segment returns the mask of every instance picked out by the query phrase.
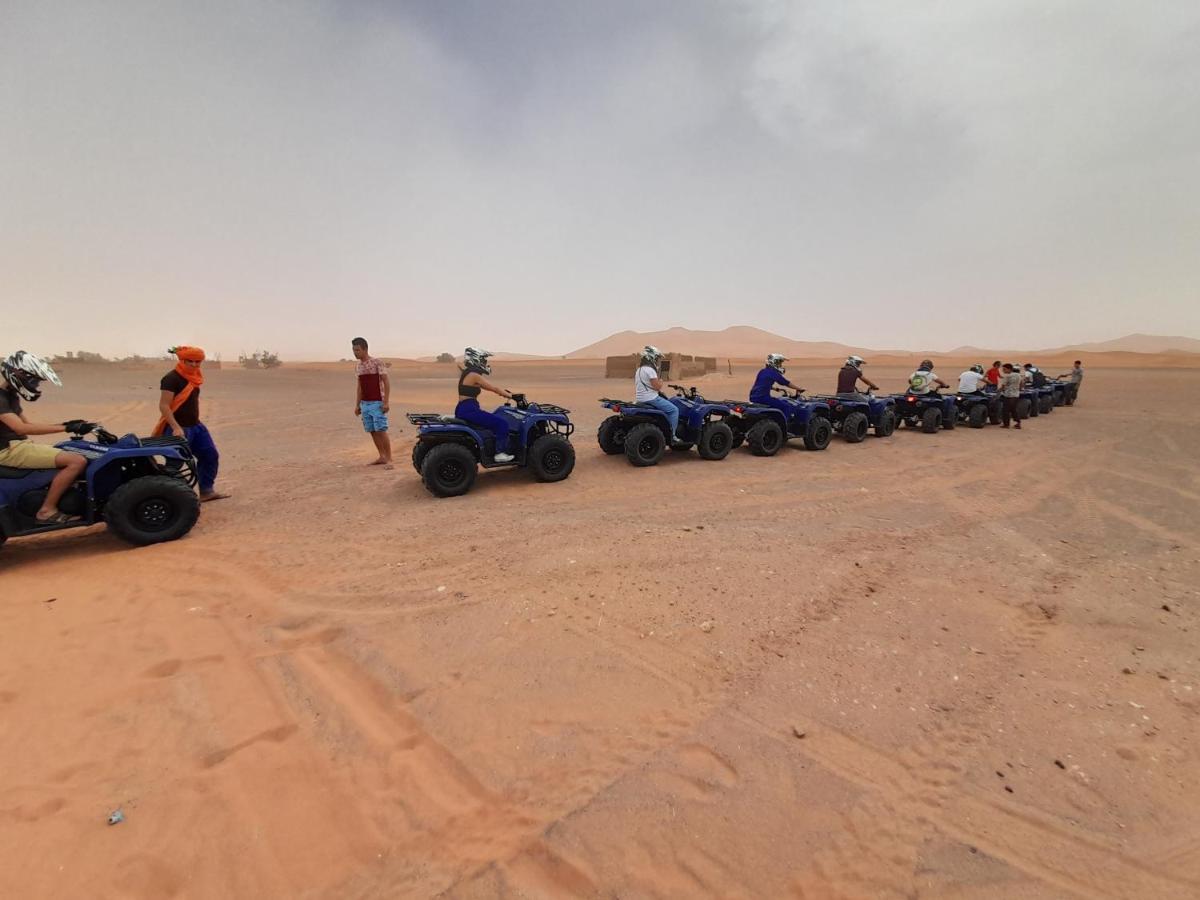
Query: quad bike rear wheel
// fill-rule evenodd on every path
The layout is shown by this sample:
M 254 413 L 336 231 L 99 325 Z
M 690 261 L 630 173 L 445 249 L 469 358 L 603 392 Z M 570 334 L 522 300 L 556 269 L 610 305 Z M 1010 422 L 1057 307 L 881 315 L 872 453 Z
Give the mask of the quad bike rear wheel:
M 1039 412 L 1043 414 L 1047 414 L 1053 411 L 1054 405 L 1052 396 L 1044 395 L 1039 398 Z
M 752 455 L 767 457 L 775 455 L 783 445 L 784 439 L 782 429 L 777 422 L 769 419 L 763 419 L 753 425 L 747 435 L 746 439 Z
M 976 404 L 969 409 L 968 416 L 968 422 L 970 428 L 981 429 L 987 424 L 988 414 L 988 407 L 982 404 Z
M 619 415 L 614 415 L 605 419 L 598 428 L 597 437 L 598 443 L 602 451 L 608 455 L 616 455 L 624 452 L 626 429 L 624 419 Z
M 135 478 L 118 487 L 104 506 L 104 518 L 108 525 L 119 537 L 132 544 L 140 546 L 175 540 L 182 537 L 190 531 L 199 517 L 200 502 L 194 491 L 180 479 L 172 476 L 159 475 Z
M 442 497 L 458 496 L 467 493 L 473 484 L 477 473 L 477 462 L 475 456 L 467 446 L 457 443 L 443 443 L 433 447 L 426 453 L 422 465 L 422 481 L 433 496 Z
M 566 479 L 572 472 L 575 462 L 575 452 L 572 444 L 563 436 L 556 434 L 546 434 L 537 438 L 530 447 L 528 455 L 528 464 L 536 479 L 541 482 L 557 482 Z
M 865 439 L 869 430 L 869 421 L 867 415 L 859 410 L 847 414 L 842 425 L 842 434 L 848 443 L 859 443 Z
M 424 458 L 430 447 L 428 443 L 418 440 L 414 445 L 412 451 L 412 464 L 419 476 L 422 470 L 422 465 Z
M 697 444 L 697 449 L 701 457 L 707 460 L 720 460 L 726 458 L 733 448 L 733 432 L 729 425 L 720 421 L 711 421 L 701 428 L 700 438 Z
M 922 431 L 927 434 L 937 432 L 942 425 L 942 410 L 934 408 L 929 408 L 924 410 L 921 419 Z
M 814 416 L 807 425 L 803 439 L 806 449 L 814 451 L 824 450 L 828 447 L 833 435 L 833 429 L 831 421 L 824 416 Z
M 987 408 L 989 422 L 994 425 L 998 425 L 1002 423 L 1003 407 L 1003 401 L 999 397 L 990 401 Z
M 666 439 L 662 429 L 652 423 L 643 423 L 634 426 L 626 435 L 624 451 L 630 463 L 636 467 L 644 467 L 656 465 L 665 453 Z
M 880 415 L 878 420 L 874 427 L 876 437 L 888 437 L 893 434 L 898 424 L 897 418 L 894 410 L 889 408 L 884 410 Z

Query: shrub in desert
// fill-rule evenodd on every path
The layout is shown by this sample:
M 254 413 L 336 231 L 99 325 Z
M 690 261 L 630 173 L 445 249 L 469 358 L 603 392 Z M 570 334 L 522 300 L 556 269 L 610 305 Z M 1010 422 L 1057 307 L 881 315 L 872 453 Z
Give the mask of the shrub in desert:
M 454 356 L 449 353 L 442 353 L 437 356 L 436 362 L 441 363 L 454 363 Z
M 282 362 L 277 353 L 266 351 L 256 351 L 248 355 L 244 353 L 240 354 L 238 359 L 239 363 L 243 368 L 252 369 L 273 369 L 281 366 Z

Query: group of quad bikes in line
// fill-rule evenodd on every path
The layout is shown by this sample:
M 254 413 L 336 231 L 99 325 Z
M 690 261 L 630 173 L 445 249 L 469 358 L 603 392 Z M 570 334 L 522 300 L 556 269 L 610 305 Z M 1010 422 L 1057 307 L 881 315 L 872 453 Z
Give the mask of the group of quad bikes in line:
M 739 400 L 708 400 L 694 387 L 666 383 L 675 396 L 658 396 L 658 404 L 603 398 L 599 401 L 611 414 L 599 425 L 597 440 L 604 454 L 625 456 L 634 467 L 655 466 L 667 452 L 697 451 L 703 459 L 720 460 L 744 443 L 755 456 L 774 456 L 789 439 L 801 440 L 807 450 L 824 450 L 836 434 L 851 443 L 863 442 L 871 431 L 887 438 L 901 424 L 930 434 L 962 423 L 976 429 L 1001 422 L 1001 398 L 993 391 L 947 394 L 938 393 L 805 395 L 799 388 L 770 404 Z M 0 467 L 0 545 L 8 538 L 104 523 L 128 543 L 143 545 L 178 539 L 191 530 L 199 515 L 196 462 L 186 440 L 178 437 L 118 437 L 93 424 L 78 420 L 79 430 L 57 448 L 82 455 L 89 460 L 80 480 L 60 500 L 59 509 L 71 517 L 67 524 L 46 524 L 35 518 L 55 470 Z M 419 430 L 411 460 L 427 489 L 438 498 L 465 494 L 472 486 L 479 468 L 527 467 L 542 482 L 560 482 L 570 476 L 575 463 L 570 410 L 548 403 L 534 403 L 515 393 L 510 401 L 494 411 L 511 425 L 508 448 L 496 448 L 493 434 L 464 420 L 436 413 L 407 414 Z M 1078 385 L 1069 381 L 1048 380 L 1041 386 L 1024 385 L 1019 401 L 1021 418 L 1037 416 L 1074 403 Z M 672 435 L 663 399 L 678 410 L 678 426 Z
M 605 455 L 624 455 L 634 467 L 655 466 L 667 452 L 689 452 L 694 448 L 703 459 L 720 460 L 744 444 L 754 456 L 773 456 L 790 440 L 800 440 L 808 451 L 825 450 L 836 434 L 849 443 L 863 442 L 872 431 L 879 437 L 889 437 L 900 425 L 929 434 L 963 425 L 974 429 L 1002 423 L 1002 397 L 992 388 L 972 393 L 942 393 L 935 387 L 922 394 L 911 390 L 901 394 L 805 394 L 803 389 L 776 389 L 781 396 L 773 405 L 742 400 L 709 400 L 694 387 L 667 383 L 674 396 L 661 395 L 678 409 L 678 426 L 672 435 L 667 413 L 650 403 L 604 398 L 599 401 L 611 414 L 598 426 L 597 441 Z M 472 486 L 479 468 L 528 468 L 539 482 L 558 482 L 570 476 L 575 460 L 570 411 L 557 405 L 531 402 L 522 394 L 514 394 L 512 401 L 497 408 L 494 414 L 506 417 L 511 427 L 508 451 L 513 460 L 499 463 L 492 459 L 497 450 L 493 436 L 466 421 L 436 413 L 410 413 L 407 417 L 419 430 L 411 461 L 426 488 L 438 498 L 464 495 Z M 1070 381 L 1047 379 L 1041 386 L 1023 385 L 1017 405 L 1020 419 L 1036 417 L 1074 403 L 1079 385 Z

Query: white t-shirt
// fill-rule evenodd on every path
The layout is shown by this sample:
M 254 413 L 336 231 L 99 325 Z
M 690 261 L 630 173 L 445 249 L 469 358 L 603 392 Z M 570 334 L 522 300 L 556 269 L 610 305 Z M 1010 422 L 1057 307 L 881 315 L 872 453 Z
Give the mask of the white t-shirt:
M 651 385 L 651 379 L 658 379 L 658 373 L 652 366 L 643 365 L 635 372 L 635 402 L 644 402 L 652 400 L 658 397 L 658 392 Z
M 929 393 L 933 388 L 937 379 L 936 374 L 931 371 L 919 370 L 910 376 L 909 385 L 909 389 L 913 394 L 922 395 Z
M 986 381 L 985 376 L 970 370 L 961 373 L 958 388 L 958 393 L 973 393 L 979 391 L 981 386 Z

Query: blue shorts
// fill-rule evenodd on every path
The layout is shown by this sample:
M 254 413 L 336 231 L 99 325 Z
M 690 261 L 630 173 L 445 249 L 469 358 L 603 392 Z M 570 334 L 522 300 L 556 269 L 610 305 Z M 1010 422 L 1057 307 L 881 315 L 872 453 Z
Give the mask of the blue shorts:
M 364 430 L 369 433 L 384 432 L 388 430 L 388 419 L 382 408 L 382 401 L 369 401 L 365 400 L 360 402 L 361 419 Z

